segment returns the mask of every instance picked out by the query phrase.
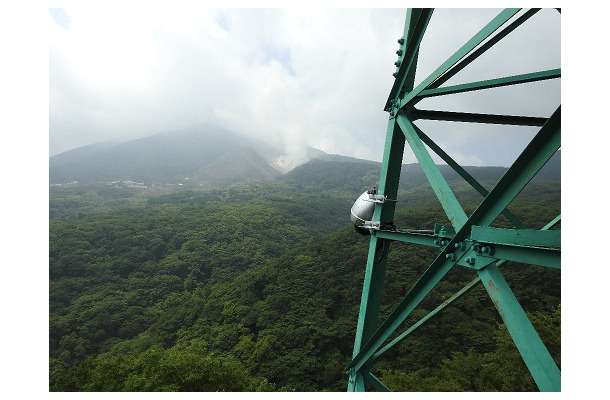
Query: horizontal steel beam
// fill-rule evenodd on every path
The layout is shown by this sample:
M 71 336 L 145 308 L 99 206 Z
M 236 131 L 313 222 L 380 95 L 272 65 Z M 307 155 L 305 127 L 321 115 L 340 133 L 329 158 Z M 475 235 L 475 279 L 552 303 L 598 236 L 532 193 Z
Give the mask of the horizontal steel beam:
M 457 122 L 480 123 L 489 124 L 512 125 L 525 126 L 543 126 L 547 119 L 543 117 L 516 116 L 508 115 L 483 114 L 473 113 L 426 110 L 425 110 L 414 109 L 408 114 L 413 121 L 418 119 L 427 120 L 448 121 Z
M 535 265 L 558 269 L 561 269 L 561 250 L 554 248 L 531 247 L 521 246 L 499 245 L 493 245 L 493 252 L 490 254 L 477 254 L 477 258 L 501 259 L 503 260 Z
M 492 244 L 498 244 L 514 246 L 547 247 L 561 247 L 561 230 L 539 230 L 517 229 L 510 229 L 479 226 L 473 226 L 471 231 L 470 240 Z
M 399 230 L 394 230 L 390 231 L 379 231 L 374 234 L 379 238 L 402 242 L 415 244 L 429 246 L 438 247 L 436 243 L 437 237 L 433 235 L 429 234 L 415 233 L 407 231 Z

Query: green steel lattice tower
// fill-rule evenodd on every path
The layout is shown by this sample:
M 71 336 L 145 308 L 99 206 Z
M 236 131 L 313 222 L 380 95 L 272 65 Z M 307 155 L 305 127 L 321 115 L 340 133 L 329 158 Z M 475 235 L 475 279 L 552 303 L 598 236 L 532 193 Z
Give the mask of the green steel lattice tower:
M 506 261 L 510 261 L 559 269 L 561 254 L 560 229 L 554 229 L 560 222 L 560 214 L 540 230 L 529 229 L 506 208 L 561 146 L 561 120 L 560 105 L 549 118 L 424 110 L 415 107 L 419 101 L 426 98 L 561 78 L 560 68 L 450 86 L 441 86 L 447 81 L 534 15 L 538 10 L 504 9 L 415 88 L 414 81 L 420 44 L 433 13 L 433 9 L 408 9 L 402 38 L 398 40 L 399 45 L 396 77 L 384 110 L 390 112 L 378 192 L 370 198 L 376 203 L 372 220 L 365 224 L 371 235 L 352 360 L 346 369 L 349 377 L 347 391 L 364 391 L 366 387 L 381 391 L 390 390 L 369 370 L 376 361 L 426 321 L 479 283 L 483 285 L 495 305 L 535 382 L 541 391 L 561 391 L 560 371 L 508 285 L 498 267 Z M 489 192 L 416 125 L 415 120 L 430 120 L 540 127 L 535 136 L 496 185 Z M 394 213 L 403 154 L 406 142 L 410 146 L 452 225 L 445 227 L 436 225 L 433 234 L 397 229 L 393 226 Z M 440 252 L 419 279 L 401 300 L 385 321 L 378 325 L 378 317 L 385 273 L 388 245 L 393 241 L 436 247 Z M 435 309 L 392 340 L 388 340 L 424 298 L 453 267 L 468 268 L 476 272 L 476 278 Z M 463 179 L 482 195 L 483 200 L 471 215 L 466 214 L 433 160 L 426 146 L 457 172 Z M 492 228 L 491 224 L 502 214 L 513 223 L 514 229 Z

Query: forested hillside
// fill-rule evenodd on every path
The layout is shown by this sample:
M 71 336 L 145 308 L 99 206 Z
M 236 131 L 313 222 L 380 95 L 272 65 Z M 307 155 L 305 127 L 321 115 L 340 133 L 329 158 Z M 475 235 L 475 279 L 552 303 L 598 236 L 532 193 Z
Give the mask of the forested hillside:
M 229 187 L 164 193 L 130 188 L 108 188 L 96 185 L 53 189 L 50 198 L 50 389 L 54 391 L 344 391 L 348 383 L 344 370 L 351 356 L 369 239 L 355 233 L 348 221 L 351 202 L 379 178 L 378 164 L 329 157 L 312 161 L 269 183 L 241 183 Z M 534 384 L 482 286 L 478 287 L 427 323 L 379 363 L 374 372 L 393 390 L 415 391 L 426 390 L 535 390 Z M 557 362 L 560 358 L 560 270 L 506 263 L 502 270 Z M 436 249 L 397 243 L 391 247 L 381 318 L 387 315 L 435 257 Z M 448 223 L 428 185 L 408 178 L 400 189 L 396 226 L 429 230 L 437 223 Z M 559 180 L 548 178 L 527 189 L 509 209 L 529 226 L 538 229 L 560 212 Z M 413 318 L 423 316 L 474 278 L 470 270 L 456 268 L 415 311 Z M 472 211 L 481 197 L 454 178 L 450 182 L 468 213 Z M 490 175 L 478 177 L 490 187 L 498 176 L 491 170 L 479 170 Z

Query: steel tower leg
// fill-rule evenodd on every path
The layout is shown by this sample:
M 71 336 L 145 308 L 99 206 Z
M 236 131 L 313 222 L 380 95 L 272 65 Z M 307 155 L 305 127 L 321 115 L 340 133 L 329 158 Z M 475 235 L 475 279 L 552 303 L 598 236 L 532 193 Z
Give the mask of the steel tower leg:
M 432 14 L 433 9 L 408 9 L 404 32 L 399 44 L 396 78 L 385 108 L 390 114 L 387 129 L 378 193 L 390 200 L 396 200 L 405 143 L 410 145 L 452 225 L 433 234 L 423 234 L 396 230 L 393 225 L 395 201 L 376 203 L 371 228 L 371 235 L 352 359 L 346 370 L 349 376 L 348 391 L 365 391 L 367 386 L 380 391 L 389 390 L 370 370 L 374 362 L 438 312 L 482 282 L 496 307 L 540 391 L 561 391 L 561 373 L 497 267 L 507 260 L 560 269 L 560 230 L 551 231 L 560 220 L 560 215 L 540 230 L 530 230 L 506 208 L 561 146 L 561 107 L 549 118 L 523 116 L 479 114 L 415 109 L 415 105 L 424 98 L 560 78 L 560 68 L 451 86 L 441 85 L 521 25 L 539 10 L 504 9 L 414 89 L 414 79 L 420 44 Z M 541 127 L 538 133 L 492 190 L 488 191 L 472 177 L 414 123 L 418 119 Z M 380 304 L 384 283 L 388 252 L 392 241 L 439 247 L 441 252 L 383 323 L 378 324 Z M 383 347 L 385 343 L 423 299 L 443 278 L 447 272 L 455 266 L 470 268 L 479 275 L 453 296 Z M 484 198 L 475 211 L 468 217 L 429 154 L 428 149 L 436 153 Z M 516 226 L 513 230 L 492 228 L 492 224 L 501 213 Z

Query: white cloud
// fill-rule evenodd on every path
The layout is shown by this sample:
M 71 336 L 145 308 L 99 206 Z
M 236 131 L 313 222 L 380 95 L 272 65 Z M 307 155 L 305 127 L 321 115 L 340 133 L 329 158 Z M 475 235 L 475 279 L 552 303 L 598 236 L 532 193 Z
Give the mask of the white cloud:
M 310 145 L 328 152 L 379 160 L 382 154 L 388 115 L 383 108 L 393 81 L 396 41 L 403 29 L 405 11 L 390 9 L 193 9 L 144 7 L 136 9 L 65 10 L 69 23 L 60 25 L 49 15 L 50 55 L 50 154 L 107 139 L 128 139 L 207 122 L 268 141 L 296 155 L 302 145 Z M 430 70 L 442 54 L 453 51 L 453 46 L 487 21 L 477 12 L 471 12 L 473 25 L 462 35 L 441 31 L 455 26 L 448 11 L 439 9 L 434 15 L 426 48 L 435 48 L 419 57 L 422 71 Z M 465 101 L 454 95 L 431 104 L 454 110 L 475 105 L 478 101 L 463 94 Z M 449 149 L 459 154 L 471 154 L 458 149 Z M 442 41 L 443 34 L 452 40 Z
M 383 149 L 341 148 L 345 141 L 329 140 L 320 133 L 332 131 L 329 127 L 339 123 L 356 137 L 376 134 L 383 138 L 386 114 L 381 110 L 391 83 L 394 41 L 385 37 L 392 32 L 392 39 L 401 28 L 402 16 L 385 10 L 197 10 L 193 12 L 161 12 L 154 10 L 133 15 L 129 10 L 118 13 L 113 10 L 66 10 L 72 24 L 67 31 L 50 18 L 51 153 L 109 138 L 130 138 L 207 121 L 284 146 L 298 142 L 315 146 L 332 143 L 326 150 L 370 158 Z M 382 29 L 378 25 L 382 19 L 376 14 L 384 14 L 387 18 Z M 388 20 L 394 24 L 395 32 L 387 30 Z

